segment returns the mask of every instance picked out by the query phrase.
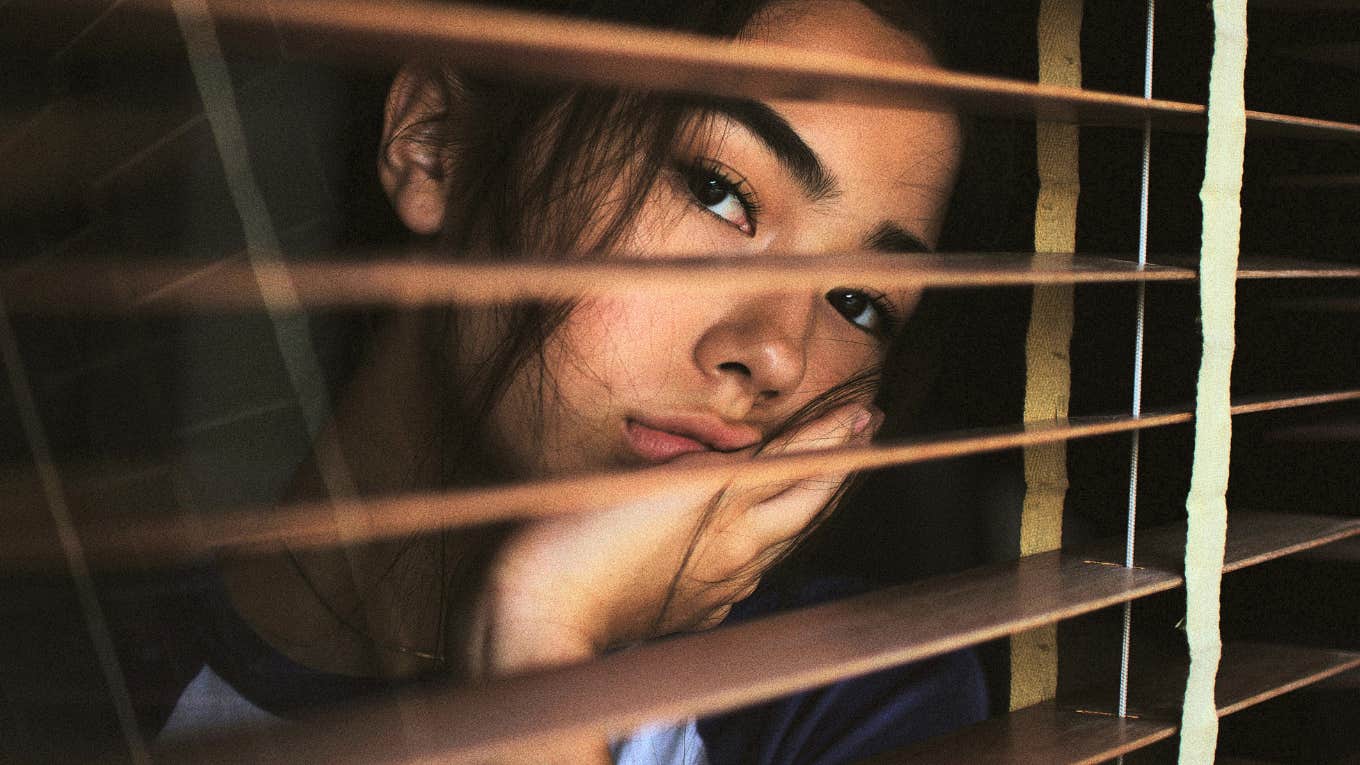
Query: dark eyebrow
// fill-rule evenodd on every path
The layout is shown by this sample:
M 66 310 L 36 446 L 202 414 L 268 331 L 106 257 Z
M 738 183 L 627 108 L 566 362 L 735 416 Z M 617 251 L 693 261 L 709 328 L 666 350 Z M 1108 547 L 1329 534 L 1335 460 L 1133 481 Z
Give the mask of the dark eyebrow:
M 815 153 L 782 116 L 761 102 L 744 99 L 705 99 L 704 106 L 741 124 L 766 144 L 778 161 L 785 166 L 798 181 L 811 201 L 818 201 L 837 195 L 839 191 L 834 177 L 828 173 Z
M 922 253 L 931 252 L 932 248 L 926 245 L 924 241 L 895 224 L 888 222 L 884 222 L 867 238 L 866 245 L 868 249 L 880 252 L 891 253 Z

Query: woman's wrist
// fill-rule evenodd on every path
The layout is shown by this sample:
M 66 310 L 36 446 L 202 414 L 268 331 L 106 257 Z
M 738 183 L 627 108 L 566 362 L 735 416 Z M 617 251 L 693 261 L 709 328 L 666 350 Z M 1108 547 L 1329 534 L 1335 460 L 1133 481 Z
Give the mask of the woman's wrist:
M 481 680 L 585 661 L 600 653 L 600 642 L 578 624 L 544 607 L 544 602 L 539 599 L 513 595 L 492 585 L 483 594 L 475 614 L 465 656 L 467 670 L 470 680 Z
M 483 669 L 485 677 L 515 674 L 585 661 L 593 657 L 597 651 L 591 642 L 570 631 L 535 628 L 502 627 L 492 651 L 487 653 Z

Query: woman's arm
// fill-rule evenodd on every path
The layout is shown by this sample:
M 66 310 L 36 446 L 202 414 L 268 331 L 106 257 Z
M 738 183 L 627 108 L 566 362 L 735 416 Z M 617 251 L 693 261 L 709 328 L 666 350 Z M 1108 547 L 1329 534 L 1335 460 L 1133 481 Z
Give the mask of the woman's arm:
M 474 675 L 488 676 L 580 660 L 616 646 L 674 632 L 709 628 L 720 622 L 732 606 L 753 591 L 766 567 L 792 545 L 840 490 L 845 475 L 825 475 L 797 481 L 773 482 L 736 481 L 726 486 L 690 486 L 592 511 L 540 519 L 523 524 L 509 535 L 493 561 L 475 613 L 474 630 L 468 648 L 468 665 Z M 849 404 L 782 436 L 763 451 L 764 456 L 868 443 L 881 417 L 859 404 Z M 751 454 L 706 452 L 683 456 L 671 464 L 750 460 Z

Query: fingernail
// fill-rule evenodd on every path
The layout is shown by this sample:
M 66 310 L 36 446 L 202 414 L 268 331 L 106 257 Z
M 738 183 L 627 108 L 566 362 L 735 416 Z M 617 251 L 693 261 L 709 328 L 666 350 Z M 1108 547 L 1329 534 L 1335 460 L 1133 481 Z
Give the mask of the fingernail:
M 869 426 L 874 418 L 871 412 L 866 409 L 861 408 L 856 414 L 852 425 L 853 433 L 857 435 L 865 431 Z

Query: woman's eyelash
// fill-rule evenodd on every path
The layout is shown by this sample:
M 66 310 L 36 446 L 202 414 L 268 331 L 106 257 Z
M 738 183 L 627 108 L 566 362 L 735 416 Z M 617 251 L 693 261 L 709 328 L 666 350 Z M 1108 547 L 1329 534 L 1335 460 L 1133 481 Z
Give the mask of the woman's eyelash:
M 882 339 L 887 340 L 896 334 L 901 325 L 900 313 L 894 304 L 884 293 L 865 288 L 838 287 L 826 293 L 826 299 L 847 321 L 864 331 Z
M 745 178 L 722 163 L 712 159 L 703 157 L 678 163 L 678 171 L 695 204 L 748 236 L 754 235 L 761 208 L 754 192 Z
M 865 290 L 871 301 L 884 317 L 884 333 L 885 337 L 895 336 L 902 323 L 901 315 L 895 304 L 883 293 L 871 290 Z

